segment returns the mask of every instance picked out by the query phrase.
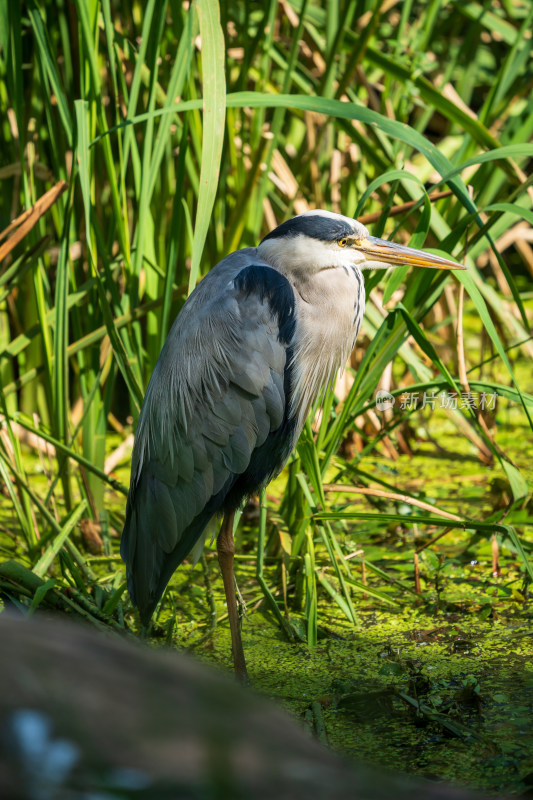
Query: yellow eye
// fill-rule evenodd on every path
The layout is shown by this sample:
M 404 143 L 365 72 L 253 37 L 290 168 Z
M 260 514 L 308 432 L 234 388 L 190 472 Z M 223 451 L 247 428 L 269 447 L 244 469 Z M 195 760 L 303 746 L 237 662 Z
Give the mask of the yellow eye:
M 340 247 L 344 247 L 347 245 L 348 241 L 346 238 L 339 239 L 338 242 L 337 242 Z

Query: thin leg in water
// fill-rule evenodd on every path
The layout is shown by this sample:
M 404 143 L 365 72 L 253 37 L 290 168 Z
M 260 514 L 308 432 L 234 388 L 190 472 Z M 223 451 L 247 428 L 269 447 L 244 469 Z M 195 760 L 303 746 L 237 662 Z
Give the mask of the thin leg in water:
M 235 673 L 240 682 L 245 685 L 249 683 L 241 637 L 238 611 L 236 599 L 235 584 L 233 565 L 235 549 L 233 535 L 234 511 L 224 515 L 220 532 L 217 539 L 217 553 L 223 579 L 230 626 Z

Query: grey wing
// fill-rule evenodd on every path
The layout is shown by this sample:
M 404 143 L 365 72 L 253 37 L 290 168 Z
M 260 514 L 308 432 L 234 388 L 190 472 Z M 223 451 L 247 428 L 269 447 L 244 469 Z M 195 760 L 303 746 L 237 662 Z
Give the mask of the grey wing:
M 171 330 L 153 374 L 142 409 L 134 447 L 131 483 L 120 553 L 127 564 L 129 591 L 146 625 L 174 570 L 191 550 L 212 516 L 222 509 L 236 508 L 245 496 L 258 488 L 282 467 L 291 450 L 297 433 L 289 409 L 291 345 L 295 328 L 295 301 L 292 287 L 282 275 L 267 265 L 248 265 L 229 278 L 223 268 L 208 275 L 187 301 Z

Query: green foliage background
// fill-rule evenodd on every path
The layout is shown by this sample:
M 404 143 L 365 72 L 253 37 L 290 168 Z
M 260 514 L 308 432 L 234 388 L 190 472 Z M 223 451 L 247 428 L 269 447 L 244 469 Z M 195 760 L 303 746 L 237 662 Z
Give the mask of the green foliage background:
M 371 0 L 218 3 L 212 0 L 127 3 L 116 0 L 28 0 L 22 4 L 0 0 L 1 231 L 61 179 L 69 187 L 3 260 L 0 276 L 0 362 L 3 426 L 0 461 L 7 510 L 2 550 L 40 581 L 4 570 L 4 587 L 37 605 L 74 585 L 85 614 L 123 627 L 127 606 L 116 543 L 107 533 L 122 530 L 125 487 L 106 468 L 106 455 L 134 428 L 145 388 L 171 323 L 191 289 L 212 265 L 237 247 L 255 245 L 272 226 L 306 208 L 323 207 L 354 216 L 376 213 L 371 232 L 439 250 L 467 263 L 469 271 L 455 275 L 404 269 L 368 276 L 364 331 L 353 359 L 355 378 L 347 394 L 328 393 L 319 426 L 305 430 L 298 452 L 279 488 L 280 507 L 261 508 L 257 569 L 259 580 L 274 614 L 289 635 L 297 635 L 282 613 L 276 587 L 263 576 L 263 551 L 272 523 L 297 586 L 308 643 L 317 642 L 317 586 L 355 623 L 353 593 L 363 590 L 380 602 L 397 602 L 405 586 L 384 580 L 376 566 L 376 584 L 363 586 L 346 557 L 342 536 L 362 521 L 417 526 L 430 537 L 451 523 L 438 509 L 401 514 L 396 501 L 355 510 L 332 504 L 325 480 L 368 487 L 376 483 L 357 469 L 362 455 L 379 454 L 384 440 L 407 423 L 396 411 L 377 432 L 364 427 L 380 381 L 392 362 L 390 391 L 462 391 L 465 387 L 460 367 L 464 359 L 472 391 L 496 393 L 521 410 L 522 425 L 531 426 L 533 384 L 517 380 L 515 364 L 530 357 L 532 180 L 527 171 L 533 152 L 533 74 L 530 66 L 533 6 L 529 0 L 382 3 Z M 527 506 L 527 478 L 498 445 L 482 417 L 468 408 L 450 412 L 449 419 L 468 449 L 502 468 L 509 496 L 505 507 L 474 521 L 458 506 L 456 527 L 505 540 L 521 557 L 525 576 L 532 576 L 528 544 L 513 524 Z M 95 574 L 75 534 L 81 520 L 99 522 L 111 571 Z M 24 457 L 29 433 L 56 448 L 46 483 L 36 483 Z M 456 348 L 457 280 L 464 286 L 469 345 Z M 364 450 L 348 455 L 344 444 L 356 426 Z M 452 192 L 432 204 L 429 192 L 444 189 Z M 415 205 L 395 216 L 390 209 L 412 201 Z

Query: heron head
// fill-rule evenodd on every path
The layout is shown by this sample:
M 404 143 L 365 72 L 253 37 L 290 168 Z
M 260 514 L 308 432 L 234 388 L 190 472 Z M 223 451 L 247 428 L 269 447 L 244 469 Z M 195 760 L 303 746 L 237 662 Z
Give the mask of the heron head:
M 265 237 L 258 248 L 259 255 L 282 271 L 297 273 L 314 273 L 333 268 L 355 266 L 361 269 L 382 269 L 409 264 L 415 266 L 437 269 L 466 269 L 463 266 L 445 258 L 389 241 L 371 236 L 365 226 L 351 218 L 323 210 L 315 210 L 306 212 L 283 223 Z

